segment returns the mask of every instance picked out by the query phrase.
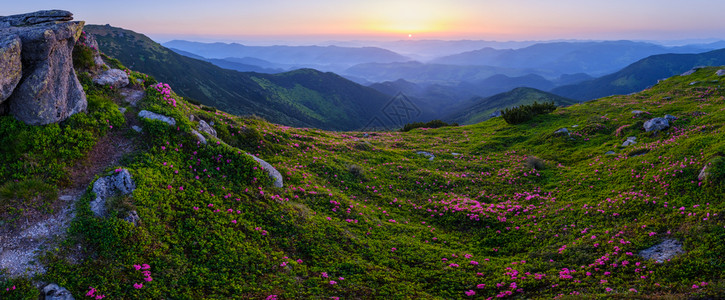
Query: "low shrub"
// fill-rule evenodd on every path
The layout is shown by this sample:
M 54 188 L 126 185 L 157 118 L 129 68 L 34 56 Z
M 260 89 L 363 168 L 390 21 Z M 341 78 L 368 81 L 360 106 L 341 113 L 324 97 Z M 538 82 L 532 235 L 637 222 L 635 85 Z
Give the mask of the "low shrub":
M 522 105 L 518 107 L 511 108 L 507 108 L 502 112 L 502 116 L 505 121 L 509 124 L 518 124 L 523 123 L 531 119 L 535 116 L 541 114 L 546 114 L 552 112 L 556 109 L 556 105 L 552 102 L 541 103 L 535 102 L 530 105 Z

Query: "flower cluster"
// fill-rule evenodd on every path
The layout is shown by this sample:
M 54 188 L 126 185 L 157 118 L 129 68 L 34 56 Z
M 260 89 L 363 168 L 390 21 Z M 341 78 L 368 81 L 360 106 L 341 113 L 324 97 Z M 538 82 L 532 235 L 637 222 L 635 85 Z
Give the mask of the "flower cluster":
M 171 87 L 167 84 L 159 82 L 159 83 L 153 86 L 162 96 L 164 101 L 165 101 L 170 105 L 171 105 L 176 108 L 176 101 L 172 96 L 172 92 Z

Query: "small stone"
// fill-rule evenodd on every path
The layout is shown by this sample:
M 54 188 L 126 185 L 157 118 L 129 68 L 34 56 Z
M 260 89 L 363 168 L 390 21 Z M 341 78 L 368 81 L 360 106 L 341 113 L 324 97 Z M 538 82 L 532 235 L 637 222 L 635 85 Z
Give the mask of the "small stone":
M 667 114 L 663 117 L 666 119 L 671 122 L 672 121 L 674 121 L 678 119 L 678 118 L 672 115 Z
M 721 69 L 717 71 L 716 74 L 718 76 L 724 76 L 725 74 L 725 69 Z
M 136 125 L 133 125 L 131 128 L 135 131 L 140 133 L 141 131 L 142 133 L 142 128 Z
M 639 253 L 645 260 L 654 259 L 656 262 L 661 263 L 674 257 L 679 254 L 682 254 L 686 252 L 682 249 L 682 243 L 675 239 L 666 239 L 659 244 L 644 250 Z
M 689 85 L 692 86 L 700 83 L 700 81 L 692 81 L 694 82 L 690 82 Z
M 173 126 L 177 125 L 175 119 L 170 117 L 152 112 L 145 110 L 143 110 L 139 112 L 138 116 L 142 118 L 153 120 L 158 120 Z
M 268 173 L 269 177 L 273 180 L 273 184 L 275 187 L 282 188 L 283 186 L 283 178 L 281 174 L 272 165 L 261 159 L 257 157 L 247 153 L 247 155 L 248 155 L 260 164 L 264 170 Z
M 70 195 L 63 195 L 59 197 L 59 200 L 64 201 L 72 201 L 73 199 L 74 198 Z
M 567 128 L 561 128 L 557 130 L 553 133 L 556 134 L 566 134 L 568 136 L 572 135 L 571 134 Z
M 119 110 L 121 113 L 122 114 L 126 114 L 124 113 L 128 110 L 126 108 L 120 107 Z
M 126 88 L 121 88 L 120 90 L 120 94 L 123 98 L 124 96 L 124 101 L 128 103 L 132 106 L 134 107 L 136 106 L 138 101 L 142 100 L 145 96 L 146 95 L 145 91 Z
M 616 152 L 614 151 L 610 151 L 612 150 L 608 151 L 604 154 L 607 155 L 616 155 Z
M 128 214 L 123 220 L 134 225 L 134 226 L 138 226 L 139 222 L 140 222 L 140 218 L 138 214 L 134 209 L 132 212 L 131 210 Z
M 191 130 L 191 134 L 202 144 L 206 145 L 207 143 L 207 141 L 205 137 L 199 132 L 195 130 Z
M 44 300 L 74 300 L 74 298 L 70 292 L 66 289 L 57 285 L 53 283 L 44 287 L 43 290 Z
M 417 151 L 416 154 L 426 156 L 424 157 L 428 157 L 429 161 L 433 161 L 435 157 L 435 155 L 429 152 L 425 151 Z
M 118 192 L 123 195 L 127 195 L 133 192 L 136 187 L 130 173 L 127 169 L 123 169 L 112 175 L 99 178 L 93 185 L 92 192 L 97 196 L 91 203 L 91 209 L 96 216 L 102 217 L 106 217 L 106 208 L 105 206 L 107 198 Z

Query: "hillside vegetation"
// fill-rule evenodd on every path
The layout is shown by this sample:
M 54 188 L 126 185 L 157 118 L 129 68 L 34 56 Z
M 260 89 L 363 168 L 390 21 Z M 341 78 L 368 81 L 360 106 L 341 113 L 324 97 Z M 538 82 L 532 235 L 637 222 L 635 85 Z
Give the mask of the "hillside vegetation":
M 99 176 L 111 175 L 119 168 L 129 169 L 137 185 L 131 196 L 119 196 L 109 218 L 96 218 L 90 210 L 91 193 L 81 199 L 67 240 L 38 260 L 48 271 L 33 278 L 0 278 L 0 299 L 37 299 L 32 281 L 55 282 L 69 289 L 80 300 L 89 292 L 112 299 L 284 299 L 305 298 L 338 299 L 583 298 L 719 298 L 725 296 L 725 223 L 722 196 L 725 191 L 725 132 L 725 92 L 720 88 L 725 80 L 715 75 L 716 68 L 704 68 L 689 76 L 674 77 L 638 94 L 606 98 L 562 108 L 515 126 L 496 118 L 471 126 L 414 129 L 408 132 L 335 132 L 275 125 L 262 120 L 203 109 L 179 97 L 173 107 L 151 86 L 137 108 L 121 102 L 114 92 L 87 85 L 88 98 L 99 97 L 94 105 L 67 124 L 33 127 L 21 126 L 10 117 L 1 117 L 3 136 L 24 137 L 24 154 L 2 155 L 3 167 L 19 156 L 29 165 L 43 166 L 47 160 L 72 167 L 79 159 L 88 147 L 77 148 L 68 135 L 85 135 L 90 146 L 99 135 L 120 130 L 139 137 L 139 149 Z M 683 244 L 683 253 L 661 263 L 643 258 L 639 252 L 671 238 Z M 35 177 L 52 187 L 62 184 L 61 178 L 18 167 L 0 173 L 7 186 Z M 157 121 L 141 121 L 142 134 L 119 127 L 142 108 L 176 118 L 177 127 Z M 249 152 L 269 162 L 284 176 L 284 188 L 273 188 L 258 164 L 242 152 Z M 643 131 L 642 125 L 648 118 L 669 114 L 678 118 L 669 129 L 656 134 Z M 219 137 L 202 145 L 189 134 L 200 118 L 212 124 Z M 114 216 L 133 208 L 141 218 L 138 228 Z M 638 137 L 635 146 L 620 146 L 628 136 Z M 701 181 L 697 175 L 705 165 L 711 174 Z M 565 126 L 570 134 L 553 134 Z M 118 106 L 129 109 L 121 117 Z M 47 132 L 55 132 L 50 144 Z
M 130 68 L 153 76 L 158 80 L 172 84 L 178 94 L 227 112 L 239 115 L 255 114 L 275 123 L 291 126 L 323 128 L 330 130 L 351 130 L 363 128 L 384 105 L 391 98 L 370 88 L 361 86 L 334 74 L 307 69 L 278 74 L 244 73 L 220 68 L 207 62 L 180 55 L 154 42 L 146 36 L 131 31 L 109 26 L 88 25 L 84 29 L 95 36 L 98 41 L 100 50 L 117 59 Z

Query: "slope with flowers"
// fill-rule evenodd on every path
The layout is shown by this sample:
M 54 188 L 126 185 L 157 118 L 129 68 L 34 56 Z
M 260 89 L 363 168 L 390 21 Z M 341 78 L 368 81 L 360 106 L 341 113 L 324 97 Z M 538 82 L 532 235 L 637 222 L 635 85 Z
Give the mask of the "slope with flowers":
M 107 170 L 104 176 L 123 166 L 131 172 L 138 188 L 131 194 L 110 200 L 111 218 L 98 218 L 90 211 L 91 192 L 81 199 L 67 241 L 40 258 L 48 273 L 22 278 L 7 278 L 0 280 L 1 298 L 31 298 L 37 294 L 31 282 L 55 282 L 69 289 L 78 299 L 185 299 L 400 298 L 437 299 L 627 297 L 678 298 L 724 297 L 725 249 L 724 186 L 725 100 L 715 68 L 704 68 L 689 76 L 674 77 L 638 94 L 605 98 L 556 110 L 519 125 L 507 125 L 500 117 L 469 126 L 413 130 L 409 132 L 337 132 L 280 126 L 255 118 L 243 118 L 217 111 L 205 111 L 172 93 L 177 105 L 173 106 L 147 81 L 147 97 L 134 107 L 121 102 L 103 102 L 108 111 L 127 107 L 126 118 L 144 109 L 176 118 L 177 126 L 143 119 L 137 149 L 141 149 Z M 663 262 L 644 259 L 639 252 L 671 238 L 683 243 L 683 253 Z M 243 152 L 254 154 L 272 164 L 284 177 L 284 188 L 274 188 L 262 169 Z M 669 129 L 656 134 L 643 131 L 642 125 L 648 118 L 669 114 L 678 118 Z M 214 126 L 219 139 L 210 136 L 206 146 L 188 134 L 201 118 Z M 115 217 L 135 209 L 142 220 L 137 227 Z M 637 136 L 637 145 L 620 146 L 630 136 Z M 708 164 L 708 178 L 698 181 L 698 173 Z M 570 129 L 570 136 L 553 134 L 562 126 Z M 427 151 L 436 156 L 432 160 L 415 152 Z M 54 177 L 44 179 L 52 185 L 59 180 Z

